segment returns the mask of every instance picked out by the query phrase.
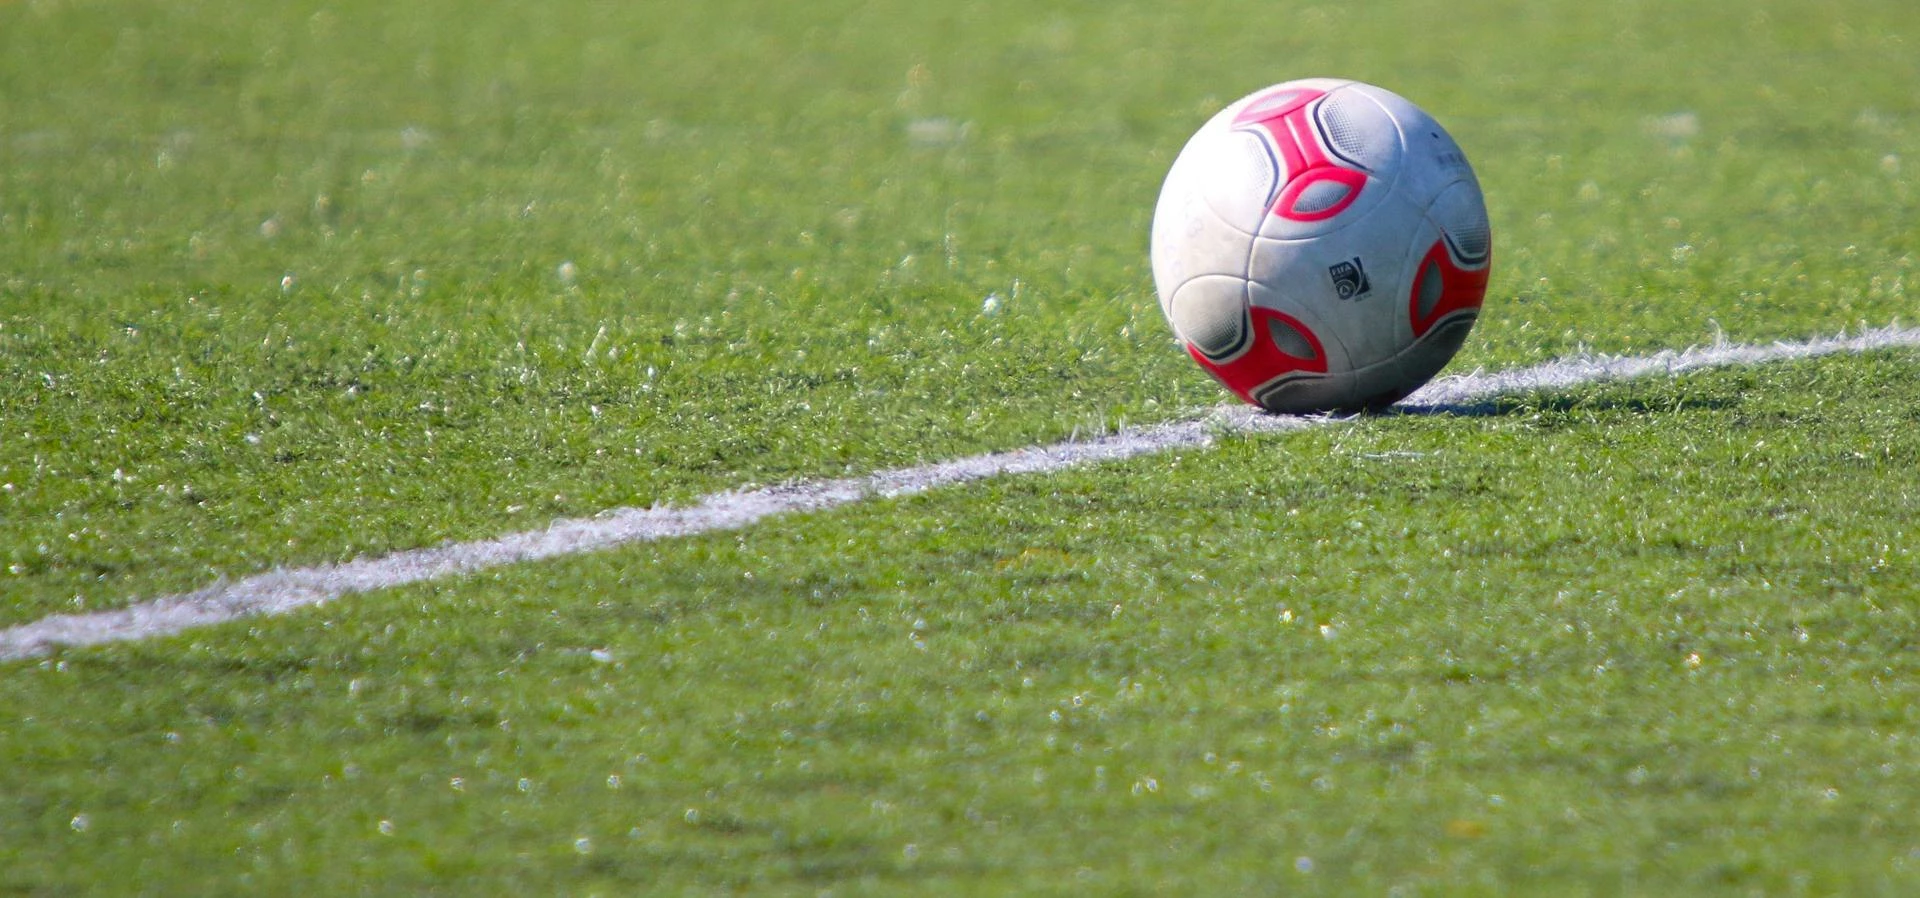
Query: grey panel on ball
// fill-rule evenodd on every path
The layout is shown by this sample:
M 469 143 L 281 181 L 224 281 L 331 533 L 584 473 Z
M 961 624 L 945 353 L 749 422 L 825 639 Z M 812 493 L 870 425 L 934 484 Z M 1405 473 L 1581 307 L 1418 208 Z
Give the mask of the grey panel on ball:
M 1214 276 L 1195 279 L 1180 287 L 1171 299 L 1170 317 L 1177 334 L 1209 358 L 1222 359 L 1237 353 L 1247 341 L 1249 331 L 1243 280 L 1223 276 Z
M 1346 184 L 1330 179 L 1326 179 L 1312 183 L 1302 190 L 1295 199 L 1292 209 L 1293 213 L 1309 215 L 1319 213 L 1332 208 L 1340 203 L 1352 192 Z
M 1247 195 L 1260 198 L 1263 205 L 1271 203 L 1279 188 L 1281 174 L 1279 164 L 1265 144 L 1251 135 L 1242 134 L 1237 142 L 1244 170 L 1243 181 Z
M 1477 310 L 1463 310 L 1451 314 L 1440 322 L 1421 339 L 1403 353 L 1399 361 L 1402 368 L 1404 382 L 1409 385 L 1402 393 L 1392 396 L 1388 401 L 1396 400 L 1438 374 L 1461 348 L 1477 319 Z
M 1275 345 L 1284 353 L 1295 358 L 1308 359 L 1315 359 L 1317 355 L 1305 336 L 1295 329 L 1276 319 L 1269 319 L 1268 331 Z
M 1399 134 L 1392 120 L 1378 104 L 1360 92 L 1341 90 L 1329 94 L 1319 105 L 1315 112 L 1315 118 L 1330 149 L 1338 156 L 1369 171 L 1378 171 L 1392 163 L 1397 155 Z
M 1424 266 L 1419 276 L 1416 291 L 1416 306 L 1419 319 L 1423 320 L 1430 316 L 1444 292 L 1444 279 L 1438 263 L 1429 261 Z
M 1491 232 L 1488 217 L 1481 194 L 1476 184 L 1470 181 L 1462 181 L 1450 186 L 1433 203 L 1429 215 L 1442 229 L 1453 252 L 1462 262 L 1473 265 L 1486 261 L 1491 251 Z
M 1270 412 L 1282 414 L 1305 414 L 1347 407 L 1351 404 L 1344 383 L 1319 375 L 1301 374 L 1288 377 L 1262 387 L 1255 391 L 1254 397 L 1258 405 Z

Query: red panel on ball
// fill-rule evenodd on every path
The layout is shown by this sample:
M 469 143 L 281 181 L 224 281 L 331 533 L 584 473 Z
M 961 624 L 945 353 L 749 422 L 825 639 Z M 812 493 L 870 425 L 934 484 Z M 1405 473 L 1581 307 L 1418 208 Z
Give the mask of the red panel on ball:
M 1332 218 L 1352 205 L 1359 197 L 1367 181 L 1367 173 L 1340 165 L 1319 145 L 1309 111 L 1310 104 L 1326 94 L 1323 90 L 1289 89 L 1250 104 L 1233 119 L 1235 129 L 1262 131 L 1280 155 L 1284 169 L 1280 188 L 1272 203 L 1271 213 L 1293 221 L 1316 222 Z M 1333 182 L 1346 189 L 1337 201 L 1322 207 L 1303 208 L 1298 204 L 1303 192 L 1323 182 Z
M 1227 388 L 1247 402 L 1258 405 L 1254 395 L 1256 390 L 1290 374 L 1299 373 L 1325 374 L 1328 370 L 1328 359 L 1323 345 L 1313 331 L 1295 318 L 1267 308 L 1255 306 L 1250 308 L 1253 330 L 1251 345 L 1245 353 L 1225 363 L 1210 361 L 1191 345 L 1186 346 L 1190 356 Z M 1299 335 L 1311 349 L 1311 358 L 1289 353 L 1280 348 L 1271 334 L 1274 326 L 1284 327 Z
M 1489 280 L 1490 266 L 1484 263 L 1475 269 L 1463 268 L 1453 262 L 1444 240 L 1436 241 L 1423 260 L 1409 296 L 1408 309 L 1415 338 L 1423 337 L 1438 321 L 1464 309 L 1478 309 L 1482 304 Z M 1442 283 L 1439 298 L 1426 310 L 1421 309 L 1420 294 L 1428 279 L 1437 275 Z

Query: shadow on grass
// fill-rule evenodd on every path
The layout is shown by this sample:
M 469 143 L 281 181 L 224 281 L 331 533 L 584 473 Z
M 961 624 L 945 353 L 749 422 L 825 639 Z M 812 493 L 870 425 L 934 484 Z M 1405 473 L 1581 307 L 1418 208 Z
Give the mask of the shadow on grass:
M 1741 404 L 1741 399 L 1723 396 L 1705 397 L 1663 397 L 1655 399 L 1632 397 L 1579 397 L 1533 394 L 1492 398 L 1468 403 L 1398 404 L 1369 413 L 1384 417 L 1405 416 L 1500 417 L 1544 413 L 1565 413 L 1579 411 L 1604 412 L 1622 412 L 1638 415 L 1663 414 L 1692 411 L 1712 411 L 1736 408 Z

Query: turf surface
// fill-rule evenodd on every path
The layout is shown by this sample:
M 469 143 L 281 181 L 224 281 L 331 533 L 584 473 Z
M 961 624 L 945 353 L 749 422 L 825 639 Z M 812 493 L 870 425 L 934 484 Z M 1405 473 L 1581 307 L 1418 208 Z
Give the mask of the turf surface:
M 1355 422 L 1041 479 L 1017 480 L 368 596 L 300 615 L 19 665 L 0 691 L 0 703 L 26 713 L 6 734 L 5 877 L 16 888 L 100 885 L 99 870 L 139 871 L 158 892 L 242 889 L 515 891 L 770 890 L 1213 893 L 1269 890 L 1594 893 L 1726 889 L 1859 894 L 1911 886 L 1920 785 L 1910 761 L 1916 695 L 1914 595 L 1920 580 L 1907 529 L 1920 513 L 1920 444 L 1912 413 L 1889 417 L 1879 395 L 1920 373 L 1912 358 L 1838 359 L 1516 398 L 1483 415 L 1423 415 Z
M 1807 3 L 1261 4 L 554 4 L 486 11 L 450 4 L 36 2 L 0 6 L 0 624 L 117 605 L 256 571 L 526 529 L 551 518 L 796 477 L 837 476 L 1194 414 L 1224 397 L 1170 346 L 1145 273 L 1145 223 L 1165 164 L 1211 109 L 1269 81 L 1336 73 L 1389 85 L 1435 112 L 1474 158 L 1496 223 L 1496 268 L 1487 311 L 1457 365 L 1507 366 L 1569 354 L 1824 334 L 1913 315 L 1920 13 L 1901 0 Z M 1333 890 L 1652 892 L 1671 882 L 1732 890 L 1907 891 L 1916 836 L 1903 731 L 1910 728 L 1914 365 L 1897 354 L 1521 397 L 1491 416 L 1386 418 L 1042 480 L 1010 482 L 364 598 L 293 617 L 11 666 L 0 705 L 0 884 L 18 891 L 369 889 L 669 889 L 1110 891 L 1296 884 Z

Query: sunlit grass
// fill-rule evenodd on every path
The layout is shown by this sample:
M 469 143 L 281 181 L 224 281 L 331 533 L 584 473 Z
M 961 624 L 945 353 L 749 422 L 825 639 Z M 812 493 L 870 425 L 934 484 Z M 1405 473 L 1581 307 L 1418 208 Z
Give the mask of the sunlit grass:
M 1910 309 L 1914 60 L 1900 42 L 1913 16 L 1895 4 L 1855 3 L 1838 19 L 1778 3 L 1739 11 L 1630 4 L 1514 17 L 1425 3 L 1304 9 L 1275 33 L 1244 27 L 1270 11 L 1108 6 L 1096 11 L 743 4 L 696 13 L 660 5 L 444 13 L 436 7 L 326 4 L 227 13 L 216 7 L 41 3 L 4 8 L 8 113 L 0 128 L 0 482 L 0 546 L 13 618 L 114 604 L 255 571 L 498 532 L 615 505 L 675 499 L 751 481 L 866 470 L 1187 413 L 1223 396 L 1169 345 L 1143 266 L 1147 214 L 1170 155 L 1215 105 L 1270 80 L 1329 71 L 1382 82 L 1429 106 L 1461 138 L 1479 167 L 1496 223 L 1498 263 L 1487 313 L 1458 365 L 1504 365 L 1578 350 L 1638 351 L 1710 340 L 1805 336 L 1891 320 Z M 1348 53 L 1351 36 L 1417 33 L 1390 53 Z
M 162 892 L 241 886 L 335 890 L 370 881 L 398 890 L 713 889 L 1255 892 L 1276 883 L 1329 892 L 1513 890 L 1558 894 L 1684 888 L 1884 892 L 1910 882 L 1916 791 L 1902 733 L 1912 728 L 1915 561 L 1907 529 L 1920 511 L 1920 447 L 1910 409 L 1891 415 L 1875 394 L 1916 375 L 1910 359 L 1838 359 L 1514 398 L 1486 415 L 1375 418 L 1041 479 L 1014 480 L 352 599 L 308 614 L 20 665 L 3 699 L 32 717 L 5 737 L 14 772 L 5 813 L 10 884 L 91 881 L 58 859 L 81 851 L 103 869 L 142 867 Z
M 264 570 L 498 534 L 569 516 L 787 479 L 842 476 L 1194 414 L 1227 398 L 1170 344 L 1145 271 L 1146 221 L 1171 155 L 1216 106 L 1271 81 L 1328 73 L 1380 82 L 1429 108 L 1468 149 L 1497 230 L 1493 287 L 1459 367 L 1506 367 L 1570 354 L 1801 337 L 1913 318 L 1920 18 L 1905 0 L 1812 4 L 1134 4 L 555 4 L 483 10 L 440 3 L 136 4 L 0 3 L 0 624 L 108 607 Z M 1675 881 L 1710 890 L 1897 891 L 1916 840 L 1902 751 L 1912 580 L 1913 365 L 1890 355 L 1516 397 L 1490 416 L 1376 418 L 1067 475 L 970 487 L 714 536 L 351 599 L 307 613 L 15 666 L 5 679 L 0 883 L 23 890 L 420 890 L 441 881 L 483 890 L 1186 891 L 1655 891 Z

